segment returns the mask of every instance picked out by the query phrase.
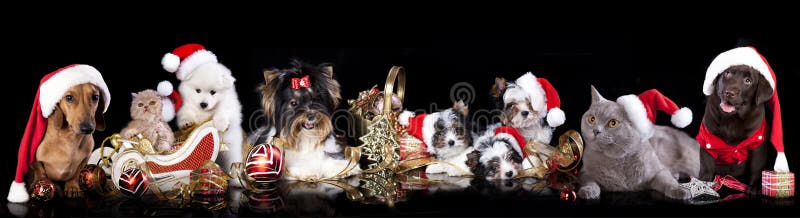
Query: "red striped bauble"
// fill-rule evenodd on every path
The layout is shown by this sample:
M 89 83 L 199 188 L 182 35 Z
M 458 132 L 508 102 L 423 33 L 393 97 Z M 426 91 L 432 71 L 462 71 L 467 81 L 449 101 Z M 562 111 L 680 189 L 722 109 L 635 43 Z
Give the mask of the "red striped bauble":
M 148 189 L 148 182 L 144 173 L 140 170 L 135 168 L 131 168 L 124 171 L 121 175 L 118 182 L 120 192 L 129 196 L 136 197 L 141 197 Z
M 276 146 L 269 144 L 259 144 L 252 148 L 247 157 L 247 161 L 245 167 L 245 171 L 248 176 L 254 179 L 256 183 L 270 183 L 278 180 L 281 176 L 283 169 L 283 158 L 281 150 Z

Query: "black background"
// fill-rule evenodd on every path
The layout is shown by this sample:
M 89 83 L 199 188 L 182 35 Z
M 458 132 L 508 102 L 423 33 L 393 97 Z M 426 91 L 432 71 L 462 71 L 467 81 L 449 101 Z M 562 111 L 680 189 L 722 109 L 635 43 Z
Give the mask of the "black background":
M 556 129 L 556 135 L 570 129 L 579 129 L 580 117 L 590 104 L 589 85 L 595 85 L 606 98 L 613 98 L 626 94 L 635 94 L 655 87 L 681 105 L 694 110 L 694 121 L 685 131 L 693 137 L 697 132 L 705 101 L 701 89 L 706 68 L 716 55 L 735 46 L 741 40 L 751 41 L 769 61 L 778 78 L 777 84 L 783 108 L 786 153 L 792 170 L 797 171 L 798 165 L 793 133 L 797 132 L 796 100 L 798 91 L 795 84 L 800 78 L 800 68 L 797 64 L 800 34 L 770 30 L 739 28 L 712 30 L 692 30 L 679 28 L 639 30 L 635 27 L 603 30 L 543 30 L 522 26 L 515 30 L 421 30 L 417 32 L 382 30 L 378 31 L 330 29 L 273 30 L 268 27 L 244 28 L 213 28 L 156 30 L 146 26 L 131 26 L 99 30 L 91 28 L 71 27 L 19 31 L 5 42 L 4 72 L 6 76 L 3 96 L 5 155 L 0 172 L 0 178 L 10 184 L 14 174 L 18 144 L 27 120 L 40 78 L 47 73 L 72 63 L 91 64 L 102 73 L 112 93 L 111 106 L 106 114 L 107 130 L 95 134 L 96 141 L 120 130 L 129 120 L 129 93 L 156 87 L 157 82 L 167 79 L 178 85 L 174 75 L 163 70 L 159 61 L 164 54 L 185 43 L 200 43 L 216 54 L 221 62 L 233 71 L 240 100 L 244 106 L 245 120 L 259 108 L 259 96 L 255 89 L 263 81 L 262 70 L 272 67 L 286 68 L 291 57 L 314 63 L 329 62 L 334 64 L 334 73 L 341 85 L 343 99 L 354 98 L 358 92 L 383 82 L 391 65 L 403 65 L 408 71 L 405 108 L 429 110 L 434 102 L 440 109 L 451 106 L 450 89 L 457 82 L 467 82 L 475 88 L 477 98 L 469 105 L 472 110 L 489 109 L 489 88 L 497 76 L 514 79 L 528 71 L 550 80 L 561 96 L 562 108 L 566 113 L 566 124 Z M 588 207 L 607 214 L 615 214 L 613 207 Z M 661 113 L 658 120 L 659 124 L 669 125 L 668 115 Z M 5 196 L 8 189 L 0 187 L 0 195 Z M 658 209 L 669 210 L 666 206 L 654 206 Z M 248 123 L 243 123 L 244 129 L 249 130 Z

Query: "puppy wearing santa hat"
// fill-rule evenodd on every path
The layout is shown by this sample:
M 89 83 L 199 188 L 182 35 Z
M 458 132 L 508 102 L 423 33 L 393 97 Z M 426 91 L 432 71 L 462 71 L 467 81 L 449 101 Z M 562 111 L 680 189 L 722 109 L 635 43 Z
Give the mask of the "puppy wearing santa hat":
M 7 199 L 11 203 L 20 203 L 27 202 L 30 196 L 27 191 L 25 178 L 28 174 L 30 181 L 46 186 L 54 182 L 64 182 L 63 191 L 66 197 L 81 197 L 83 193 L 78 182 L 79 172 L 86 164 L 94 144 L 92 133 L 96 130 L 102 131 L 105 127 L 103 115 L 110 104 L 110 92 L 100 72 L 92 66 L 86 65 L 73 64 L 57 70 L 44 76 L 41 80 L 39 88 L 35 97 L 32 110 L 20 144 L 15 178 L 11 185 Z
M 495 83 L 491 89 L 491 95 L 495 103 L 495 108 L 502 111 L 500 118 L 503 125 L 510 126 L 516 129 L 523 136 L 526 141 L 535 140 L 540 143 L 549 144 L 555 127 L 562 125 L 565 121 L 565 114 L 560 108 L 560 99 L 556 90 L 546 78 L 538 78 L 529 72 L 514 81 L 506 81 L 506 79 L 499 77 L 495 79 Z
M 211 120 L 216 128 L 222 133 L 222 144 L 227 147 L 227 151 L 221 150 L 222 154 L 217 161 L 224 170 L 229 170 L 232 163 L 243 161 L 242 144 L 244 137 L 241 125 L 242 119 L 241 106 L 234 85 L 235 79 L 228 68 L 218 62 L 216 55 L 199 44 L 186 44 L 175 49 L 163 57 L 162 64 L 165 70 L 175 73 L 177 78 L 181 81 L 178 87 L 182 102 L 176 116 L 178 127 L 184 129 L 206 121 Z M 229 183 L 235 186 L 241 186 L 238 179 L 232 179 Z M 162 95 L 167 94 L 168 90 L 165 86 Z

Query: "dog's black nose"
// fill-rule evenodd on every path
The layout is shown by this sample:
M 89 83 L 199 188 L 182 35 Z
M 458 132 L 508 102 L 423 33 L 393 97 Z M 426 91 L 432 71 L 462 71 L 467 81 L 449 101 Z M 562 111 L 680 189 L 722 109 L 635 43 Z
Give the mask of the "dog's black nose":
M 738 90 L 726 90 L 725 92 L 725 96 L 731 98 L 729 97 L 734 97 L 738 94 Z
M 94 129 L 94 124 L 86 122 L 82 122 L 79 127 L 80 129 L 80 133 L 83 134 L 89 134 L 93 133 Z
M 203 102 L 201 104 L 200 102 L 200 106 L 203 110 L 204 109 L 209 105 L 207 103 Z
M 312 113 L 311 113 L 307 115 L 307 120 L 310 121 L 314 121 L 315 119 L 315 115 Z
M 454 140 L 449 140 L 448 143 L 449 146 L 454 146 L 455 142 Z
M 529 115 L 529 111 L 523 111 L 520 113 L 523 117 L 527 117 Z
M 513 176 L 513 172 L 512 171 L 508 171 L 504 174 L 508 177 L 511 178 Z

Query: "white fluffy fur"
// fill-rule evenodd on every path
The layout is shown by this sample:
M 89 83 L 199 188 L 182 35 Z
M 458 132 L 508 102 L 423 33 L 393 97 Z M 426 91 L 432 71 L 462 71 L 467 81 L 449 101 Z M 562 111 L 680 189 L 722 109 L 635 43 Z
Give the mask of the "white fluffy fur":
M 720 54 L 715 58 L 707 69 L 703 86 L 703 93 L 708 96 L 713 93 L 714 86 L 713 82 L 718 75 L 731 66 L 740 65 L 744 65 L 752 67 L 760 72 L 768 82 L 773 89 L 775 88 L 775 83 L 768 65 L 762 58 L 760 54 L 752 47 L 739 47 L 727 51 Z
M 426 174 L 432 174 L 445 173 L 449 176 L 466 176 L 473 175 L 470 170 L 470 169 L 466 164 L 468 157 L 467 155 L 473 151 L 474 151 L 474 147 L 469 147 L 456 155 L 451 156 L 443 159 L 437 160 L 445 163 L 438 163 L 430 165 L 426 167 Z M 431 146 L 427 146 L 430 148 Z
M 693 119 L 693 115 L 692 111 L 688 108 L 684 107 L 679 109 L 679 110 L 672 114 L 671 119 L 671 123 L 677 127 L 679 128 L 683 128 L 687 126 L 691 123 Z
M 653 133 L 653 123 L 648 119 L 646 109 L 641 101 L 638 96 L 630 94 L 631 95 L 627 95 L 621 96 L 615 101 L 622 105 L 625 110 L 626 114 L 642 137 L 642 140 L 648 140 Z
M 9 202 L 14 203 L 24 203 L 28 201 L 29 199 L 29 195 L 27 191 L 25 183 L 23 182 L 17 183 L 19 182 L 12 182 L 7 199 Z
M 300 137 L 301 140 L 295 146 L 297 150 L 289 149 L 284 150 L 286 168 L 287 172 L 286 178 L 290 180 L 298 180 L 332 178 L 348 167 L 349 161 L 345 159 L 336 159 L 329 156 L 324 152 L 340 152 L 344 148 L 336 143 L 335 138 L 331 135 L 326 140 L 322 149 L 314 149 L 319 141 L 313 140 L 303 140 L 309 137 Z M 346 176 L 360 174 L 360 167 L 354 167 Z
M 41 109 L 44 117 L 46 118 L 51 115 L 56 105 L 61 99 L 66 91 L 73 86 L 85 83 L 90 83 L 96 86 L 100 89 L 101 95 L 104 101 L 103 112 L 105 112 L 110 104 L 111 96 L 107 86 L 98 70 L 91 66 L 87 65 L 77 65 L 64 69 L 60 72 L 52 76 L 39 87 L 39 100 Z
M 191 124 L 198 124 L 211 119 L 215 127 L 222 132 L 222 143 L 226 144 L 229 150 L 221 154 L 217 161 L 225 171 L 229 170 L 231 163 L 239 162 L 243 161 L 242 147 L 243 135 L 243 131 L 241 125 L 242 120 L 241 105 L 238 99 L 234 84 L 235 80 L 231 75 L 230 71 L 224 66 L 220 64 L 207 64 L 199 67 L 188 77 L 181 81 L 178 89 L 184 102 L 177 114 L 177 121 L 180 129 Z M 201 101 L 207 103 L 208 107 L 204 110 L 200 106 Z M 217 94 L 211 95 L 210 90 L 215 90 Z M 197 93 L 195 89 L 201 89 L 202 93 Z
M 543 118 L 547 112 L 546 108 L 547 108 L 545 96 L 546 96 L 545 92 L 540 83 L 538 82 L 536 77 L 530 72 L 528 72 L 516 80 L 515 83 L 525 91 L 529 95 L 533 109 L 540 112 Z
M 561 125 L 565 122 L 565 115 L 563 111 L 559 108 L 553 108 L 548 111 L 547 118 L 546 117 L 549 126 L 553 127 L 557 127 Z

